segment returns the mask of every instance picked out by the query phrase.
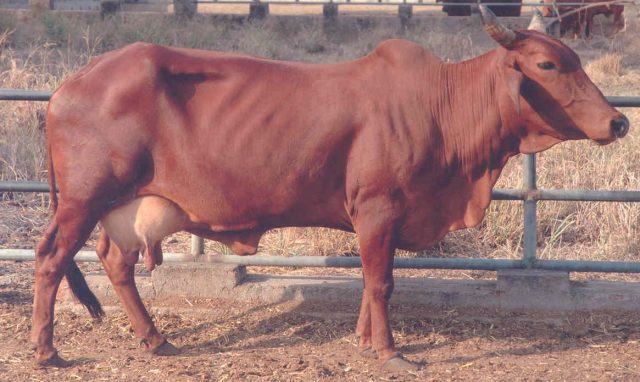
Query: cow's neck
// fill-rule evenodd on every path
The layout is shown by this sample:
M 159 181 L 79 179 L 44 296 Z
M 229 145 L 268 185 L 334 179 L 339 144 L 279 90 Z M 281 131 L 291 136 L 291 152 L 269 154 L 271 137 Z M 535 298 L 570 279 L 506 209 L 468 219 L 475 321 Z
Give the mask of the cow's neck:
M 442 64 L 439 77 L 441 82 L 442 95 L 434 111 L 443 136 L 446 165 L 460 176 L 473 181 L 488 177 L 492 178 L 490 182 L 492 186 L 508 158 L 518 152 L 516 140 L 502 124 L 498 94 L 500 90 L 498 75 L 498 63 L 500 59 L 500 52 L 496 50 L 463 62 Z
M 517 141 L 503 125 L 499 95 L 502 90 L 500 83 L 497 63 L 500 58 L 500 51 L 494 51 L 470 60 L 452 64 L 441 64 L 438 79 L 441 91 L 433 113 L 436 122 L 434 128 L 439 129 L 442 139 L 443 147 L 441 156 L 446 172 L 440 184 L 441 205 L 449 218 L 448 231 L 475 226 L 482 220 L 491 200 L 491 192 L 508 158 L 517 153 Z M 456 194 L 463 198 L 455 203 L 447 203 L 451 194 Z

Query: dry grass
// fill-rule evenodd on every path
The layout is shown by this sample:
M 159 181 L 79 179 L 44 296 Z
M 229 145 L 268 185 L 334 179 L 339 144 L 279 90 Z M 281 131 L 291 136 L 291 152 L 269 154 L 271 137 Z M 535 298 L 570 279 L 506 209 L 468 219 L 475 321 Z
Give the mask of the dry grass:
M 585 70 L 592 80 L 598 82 L 605 82 L 606 80 L 617 79 L 622 76 L 623 60 L 622 54 L 618 53 L 607 53 L 600 58 L 590 62 L 585 66 Z
M 54 89 L 67 77 L 98 54 L 138 40 L 196 48 L 243 52 L 272 58 L 321 62 L 333 62 L 358 57 L 369 51 L 381 40 L 393 37 L 402 37 L 414 40 L 448 60 L 459 60 L 480 54 L 493 46 L 474 19 L 430 19 L 404 31 L 395 18 L 344 17 L 331 29 L 324 30 L 321 18 L 273 18 L 261 23 L 249 23 L 235 19 L 200 15 L 191 21 L 175 21 L 170 17 L 123 14 L 104 20 L 94 17 L 66 16 L 45 13 L 41 17 L 18 22 L 0 12 L 0 87 L 13 88 Z M 640 241 L 640 205 L 628 204 L 545 202 L 539 208 L 540 253 L 543 258 L 568 258 L 636 260 Z M 598 147 L 588 142 L 565 143 L 539 156 L 539 184 L 540 188 L 638 189 L 640 185 L 640 136 L 633 128 L 628 138 L 611 146 Z M 46 178 L 42 121 L 45 103 L 3 102 L 0 106 L 0 180 L 32 180 Z M 629 17 L 627 30 L 611 39 L 599 35 L 588 41 L 567 41 L 580 55 L 590 76 L 608 95 L 637 95 L 640 82 L 640 27 L 637 20 Z M 518 257 L 522 239 L 521 204 L 514 202 L 497 202 L 492 204 L 486 219 L 479 228 L 454 233 L 434 248 L 418 256 Z M 351 254 L 358 250 L 354 235 L 325 229 L 292 228 L 272 231 L 263 239 L 262 250 L 281 255 L 310 254 L 314 255 Z M 497 186 L 503 188 L 518 188 L 521 184 L 520 158 L 516 158 L 507 166 Z M 39 199 L 33 196 L 3 194 L 2 198 L 30 205 Z M 630 109 L 626 111 L 634 126 L 640 126 L 640 110 Z M 168 245 L 184 245 L 183 236 L 176 236 Z M 225 252 L 222 247 L 210 242 L 206 249 Z

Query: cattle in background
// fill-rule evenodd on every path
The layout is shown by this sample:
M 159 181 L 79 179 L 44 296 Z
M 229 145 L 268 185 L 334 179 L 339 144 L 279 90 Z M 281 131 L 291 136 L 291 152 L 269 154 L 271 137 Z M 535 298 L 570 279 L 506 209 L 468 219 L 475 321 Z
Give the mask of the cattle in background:
M 158 332 L 143 305 L 134 282 L 134 263 L 142 251 L 149 268 L 161 262 L 160 240 L 171 231 L 183 230 L 224 242 L 239 254 L 254 254 L 261 235 L 271 228 L 294 226 L 323 226 L 357 233 L 363 267 L 364 287 L 357 327 L 360 353 L 377 356 L 386 369 L 412 369 L 395 347 L 389 323 L 388 302 L 394 287 L 392 267 L 395 249 L 422 250 L 435 244 L 451 231 L 479 225 L 491 200 L 491 191 L 508 159 L 520 153 L 537 153 L 565 140 L 589 139 L 604 145 L 626 135 L 630 122 L 613 108 L 584 72 L 577 54 L 559 41 L 533 30 L 512 31 L 502 25 L 486 6 L 480 5 L 486 31 L 501 47 L 464 62 L 445 63 L 420 46 L 404 40 L 385 41 L 365 57 L 340 64 L 313 64 L 275 61 L 234 54 L 165 47 L 139 43 L 100 56 L 67 81 L 51 96 L 46 123 L 53 219 L 36 249 L 34 302 L 31 340 L 35 345 L 37 361 L 43 365 L 65 365 L 53 345 L 54 302 L 59 283 L 65 275 L 72 290 L 96 317 L 103 313 L 73 259 L 99 220 L 104 222 L 97 252 L 131 321 L 135 334 L 152 354 L 173 354 L 178 351 Z M 124 232 L 120 222 L 130 222 L 130 233 Z
M 606 4 L 594 5 L 602 1 L 596 0 L 583 0 L 579 1 L 573 0 L 543 0 L 543 4 L 556 4 L 557 11 L 561 18 L 560 23 L 560 35 L 563 36 L 569 33 L 574 37 L 589 37 L 593 28 L 594 17 L 601 14 L 607 17 L 613 16 L 613 28 L 614 32 L 624 29 L 625 23 L 623 12 L 624 12 L 624 5 L 620 4 Z M 543 16 L 548 17 L 556 17 L 556 11 L 553 5 L 546 5 L 541 7 Z M 563 3 L 577 3 L 582 2 L 582 6 L 564 6 Z M 583 7 L 584 9 L 578 10 Z

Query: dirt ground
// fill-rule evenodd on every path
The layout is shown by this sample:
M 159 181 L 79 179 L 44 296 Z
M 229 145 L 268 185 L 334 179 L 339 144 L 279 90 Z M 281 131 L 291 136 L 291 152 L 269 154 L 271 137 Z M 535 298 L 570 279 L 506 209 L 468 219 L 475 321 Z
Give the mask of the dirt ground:
M 56 314 L 55 343 L 63 357 L 74 362 L 68 369 L 40 369 L 35 366 L 28 338 L 32 297 L 33 263 L 0 262 L 0 372 L 0 380 L 23 381 L 124 380 L 129 381 L 156 380 L 167 376 L 173 381 L 215 380 L 220 381 L 379 381 L 405 380 L 452 381 L 476 380 L 499 381 L 591 381 L 640 379 L 640 369 L 637 360 L 640 355 L 640 314 L 604 313 L 562 314 L 509 314 L 493 311 L 443 310 L 419 311 L 407 307 L 392 306 L 392 324 L 398 347 L 409 360 L 421 366 L 417 372 L 390 373 L 381 371 L 376 361 L 360 357 L 356 351 L 357 338 L 354 333 L 357 305 L 343 306 L 296 303 L 264 304 L 259 301 L 195 300 L 155 302 L 149 306 L 157 325 L 172 343 L 181 348 L 183 354 L 173 357 L 149 357 L 139 348 L 124 314 L 118 307 L 108 307 L 106 317 L 100 322 L 93 321 L 86 312 L 75 307 L 60 306 Z

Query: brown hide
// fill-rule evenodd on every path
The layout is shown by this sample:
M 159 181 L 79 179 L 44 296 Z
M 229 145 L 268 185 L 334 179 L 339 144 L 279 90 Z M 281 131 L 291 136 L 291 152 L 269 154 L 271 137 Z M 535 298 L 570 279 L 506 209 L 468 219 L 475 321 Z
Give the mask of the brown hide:
M 65 83 L 52 98 L 48 118 L 48 132 L 61 197 L 79 192 L 76 186 L 86 171 L 87 182 L 103 185 L 105 203 L 119 203 L 138 195 L 158 195 L 174 202 L 187 213 L 192 223 L 187 230 L 219 232 L 258 231 L 287 226 L 322 226 L 350 230 L 359 195 L 374 190 L 391 194 L 401 210 L 414 211 L 398 220 L 408 231 L 421 230 L 396 243 L 400 248 L 421 249 L 438 241 L 449 230 L 477 225 L 489 200 L 490 189 L 506 159 L 517 152 L 520 138 L 501 126 L 501 119 L 509 118 L 509 102 L 501 106 L 501 93 L 507 93 L 495 67 L 501 67 L 506 53 L 502 48 L 461 64 L 445 64 L 415 44 L 398 40 L 385 42 L 369 56 L 346 64 L 323 65 L 277 62 L 234 55 L 137 44 L 101 57 L 79 76 Z M 66 148 L 73 141 L 81 143 L 74 153 Z M 600 100 L 601 104 L 609 117 L 616 113 Z M 127 81 L 107 81 L 103 78 L 116 78 L 116 73 Z M 82 154 L 96 153 L 88 162 Z M 578 129 L 574 138 L 586 137 Z M 80 109 L 96 110 L 78 115 Z M 128 66 L 126 62 L 139 62 L 139 66 Z
M 182 229 L 224 242 L 239 253 L 254 254 L 261 234 L 272 228 L 290 226 L 322 226 L 357 232 L 366 283 L 357 328 L 361 351 L 375 350 L 381 360 L 400 364 L 388 323 L 387 302 L 393 288 L 392 265 L 395 248 L 419 250 L 434 244 L 450 231 L 479 224 L 490 202 L 491 190 L 508 158 L 520 152 L 538 152 L 564 140 L 590 138 L 604 145 L 627 133 L 628 120 L 611 107 L 582 70 L 578 56 L 560 42 L 533 31 L 510 32 L 505 39 L 494 34 L 504 30 L 490 25 L 485 28 L 504 46 L 462 63 L 446 64 L 416 44 L 400 40 L 386 41 L 365 57 L 346 63 L 323 65 L 274 61 L 233 54 L 173 48 L 139 43 L 102 55 L 67 81 L 53 94 L 46 118 L 50 160 L 50 183 L 60 189 L 55 216 L 37 251 L 32 338 L 40 364 L 58 361 L 52 338 L 53 295 L 72 258 L 100 219 L 108 219 L 97 251 L 131 319 L 135 333 L 153 353 L 173 352 L 151 322 L 133 282 L 132 254 L 137 250 L 153 248 L 169 231 Z M 112 228 L 126 223 L 112 223 L 129 220 L 136 233 L 129 235 Z M 166 216 L 179 216 L 180 224 L 163 224 Z M 158 205 L 148 213 L 141 213 L 143 205 Z
M 219 232 L 261 230 L 286 226 L 321 226 L 352 230 L 357 198 L 371 188 L 394 194 L 400 208 L 421 212 L 400 221 L 412 231 L 411 223 L 424 232 L 397 243 L 400 248 L 419 249 L 437 242 L 449 229 L 475 225 L 483 213 L 474 209 L 487 207 L 491 181 L 482 180 L 483 192 L 472 192 L 475 177 L 486 177 L 490 166 L 500 167 L 505 155 L 515 153 L 517 147 L 496 147 L 493 154 L 482 147 L 492 133 L 482 124 L 495 125 L 500 118 L 491 91 L 491 54 L 465 66 L 445 65 L 418 46 L 404 41 L 389 41 L 364 59 L 340 65 L 318 65 L 279 63 L 238 56 L 143 45 L 136 45 L 103 57 L 85 77 L 82 85 L 92 82 L 94 88 L 101 84 L 90 78 L 93 72 L 110 78 L 111 73 L 136 72 L 137 80 L 117 86 L 107 82 L 95 94 L 104 94 L 99 114 L 86 116 L 89 120 L 74 124 L 58 122 L 58 100 L 80 88 L 71 80 L 55 94 L 49 113 L 56 121 L 49 129 L 55 163 L 58 144 L 66 145 L 65 138 L 89 141 L 112 159 L 107 165 L 122 188 L 135 182 L 137 189 L 108 195 L 113 202 L 136 195 L 159 195 L 179 205 L 193 221 L 188 230 Z M 158 62 L 155 72 L 143 73 L 120 66 L 125 62 Z M 56 174 L 61 196 L 74 189 L 74 179 L 60 175 L 56 165 Z M 450 81 L 471 69 L 485 71 L 476 81 Z M 450 98 L 417 84 L 429 84 L 434 88 L 450 86 Z M 454 190 L 461 200 L 445 201 Z M 486 101 L 468 109 L 472 99 Z M 103 127 L 105 119 L 111 120 L 106 132 Z M 146 93 L 143 83 L 155 91 Z M 188 61 L 195 55 L 206 59 Z M 473 127 L 462 131 L 455 126 Z M 432 121 L 432 112 L 441 121 Z M 81 100 L 72 107 L 82 108 Z M 75 154 L 67 160 L 80 160 Z

